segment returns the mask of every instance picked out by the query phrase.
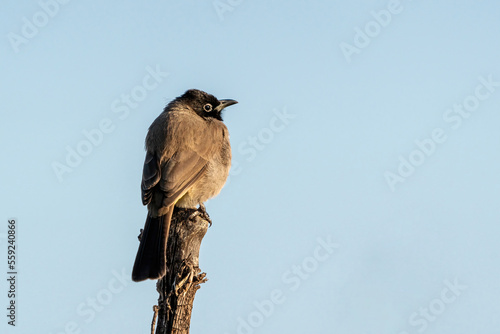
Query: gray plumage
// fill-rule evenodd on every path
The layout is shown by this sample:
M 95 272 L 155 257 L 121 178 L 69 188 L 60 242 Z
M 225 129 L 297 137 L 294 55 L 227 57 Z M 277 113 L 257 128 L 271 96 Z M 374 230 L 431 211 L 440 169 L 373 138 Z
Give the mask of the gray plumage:
M 132 279 L 136 281 L 161 278 L 165 273 L 165 250 L 173 207 L 194 208 L 218 194 L 225 183 L 229 172 L 231 161 L 231 151 L 228 131 L 221 118 L 221 113 L 224 108 L 237 102 L 233 100 L 218 100 L 214 96 L 198 90 L 188 90 L 186 93 L 169 103 L 164 110 L 150 126 L 146 139 L 146 155 L 141 186 L 143 204 L 148 206 L 148 214 L 132 274 Z

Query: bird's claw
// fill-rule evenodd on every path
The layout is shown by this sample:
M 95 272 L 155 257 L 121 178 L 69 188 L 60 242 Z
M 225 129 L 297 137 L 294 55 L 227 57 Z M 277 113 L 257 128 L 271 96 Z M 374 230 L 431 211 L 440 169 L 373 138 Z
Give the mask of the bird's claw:
M 200 203 L 199 208 L 190 215 L 189 218 L 191 220 L 198 216 L 209 222 L 209 226 L 212 226 L 212 220 L 211 220 L 209 215 L 206 210 L 206 208 L 203 203 Z

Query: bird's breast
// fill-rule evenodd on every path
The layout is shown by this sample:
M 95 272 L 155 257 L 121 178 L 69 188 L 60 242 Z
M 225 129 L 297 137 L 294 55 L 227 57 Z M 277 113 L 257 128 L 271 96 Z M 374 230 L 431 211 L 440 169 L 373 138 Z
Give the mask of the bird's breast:
M 177 201 L 176 206 L 187 208 L 193 208 L 213 197 L 219 194 L 227 179 L 231 165 L 231 149 L 227 130 L 224 126 L 221 130 L 220 137 L 213 143 L 217 149 L 213 156 L 208 162 L 203 176 L 196 182 L 193 185 L 184 196 Z

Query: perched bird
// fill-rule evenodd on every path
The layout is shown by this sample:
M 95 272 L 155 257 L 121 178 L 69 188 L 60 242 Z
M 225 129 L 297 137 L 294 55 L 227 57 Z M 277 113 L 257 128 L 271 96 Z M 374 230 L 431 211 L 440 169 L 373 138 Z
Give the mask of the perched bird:
M 170 102 L 150 126 L 145 142 L 146 152 L 141 185 L 143 203 L 148 209 L 148 214 L 142 234 L 132 273 L 132 279 L 137 282 L 147 279 L 159 279 L 166 274 L 166 246 L 172 214 L 174 206 L 182 208 L 195 208 L 199 205 L 203 209 L 203 202 L 217 195 L 225 184 L 231 164 L 231 151 L 228 130 L 222 121 L 221 112 L 225 108 L 238 102 L 230 99 L 219 100 L 212 95 L 196 89 L 192 89 Z

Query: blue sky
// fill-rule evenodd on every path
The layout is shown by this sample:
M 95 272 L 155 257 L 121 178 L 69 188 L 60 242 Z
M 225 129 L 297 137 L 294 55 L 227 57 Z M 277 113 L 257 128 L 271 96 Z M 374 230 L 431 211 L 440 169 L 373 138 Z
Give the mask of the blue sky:
M 107 1 L 94 2 L 44 0 L 7 3 L 0 14 L 2 93 L 0 130 L 2 153 L 0 202 L 4 224 L 0 224 L 0 247 L 5 254 L 8 218 L 17 218 L 18 293 L 16 330 L 3 319 L 1 332 L 74 333 L 147 333 L 157 295 L 154 282 L 132 283 L 130 274 L 146 212 L 139 199 L 146 130 L 168 102 L 189 88 L 200 88 L 220 98 L 238 99 L 239 104 L 226 110 L 224 117 L 232 138 L 233 164 L 230 179 L 220 195 L 206 204 L 214 223 L 203 240 L 200 265 L 210 280 L 197 292 L 191 325 L 193 333 L 341 333 L 345 334 L 494 333 L 499 325 L 499 205 L 500 84 L 497 3 L 492 1 L 312 1 L 253 1 L 233 0 L 166 2 Z M 1 281 L 3 310 L 8 304 L 6 279 Z

